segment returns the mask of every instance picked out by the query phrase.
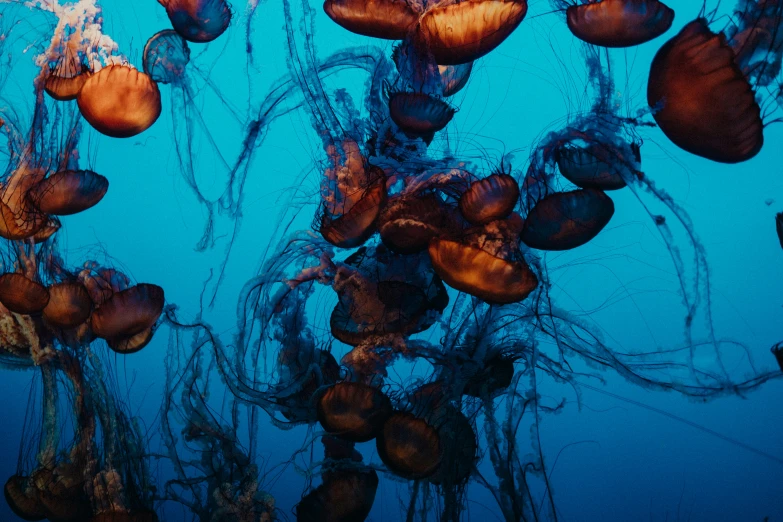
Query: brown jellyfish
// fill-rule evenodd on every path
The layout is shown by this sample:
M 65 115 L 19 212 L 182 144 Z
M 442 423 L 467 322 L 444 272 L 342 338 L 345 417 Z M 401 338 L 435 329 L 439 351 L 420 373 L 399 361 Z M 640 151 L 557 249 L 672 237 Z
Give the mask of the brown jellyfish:
M 623 162 L 612 149 L 602 143 L 591 143 L 585 146 L 581 146 L 571 143 L 567 143 L 558 148 L 555 154 L 556 161 L 561 174 L 567 179 L 580 188 L 592 188 L 606 191 L 624 188 L 626 184 L 622 171 L 630 169 L 638 170 L 640 166 L 640 156 L 636 153 L 630 165 Z M 634 147 L 634 151 L 639 149 Z
M 496 220 L 508 217 L 512 212 L 519 198 L 519 186 L 514 178 L 506 174 L 493 174 L 486 178 L 473 182 L 465 193 L 460 197 L 459 208 L 464 218 L 473 225 L 483 225 Z
M 81 171 L 66 170 L 55 173 L 32 187 L 28 193 L 28 197 L 37 208 L 46 214 L 59 215 L 69 215 L 84 211 L 97 204 L 105 195 L 109 186 L 108 178 L 87 170 Z
M 295 507 L 296 518 L 297 522 L 363 522 L 368 516 L 374 502 L 379 480 L 377 474 L 374 470 L 365 471 L 341 470 L 325 474 L 323 484 L 303 497 Z
M 647 98 L 655 119 L 664 134 L 676 145 L 684 150 L 717 162 L 736 163 L 750 159 L 761 150 L 763 143 L 763 125 L 760 109 L 750 83 L 735 63 L 735 56 L 724 35 L 712 33 L 705 19 L 700 18 L 688 24 L 659 50 L 652 63 L 649 76 Z
M 375 178 L 366 189 L 350 196 L 355 202 L 342 214 L 335 218 L 325 209 L 320 222 L 320 232 L 324 239 L 333 245 L 343 248 L 353 248 L 362 244 L 375 232 L 375 224 L 386 199 L 385 177 L 382 170 L 371 165 L 368 169 L 372 171 L 370 175 Z
M 49 293 L 46 287 L 37 282 L 31 280 L 19 273 L 7 273 L 0 276 L 0 301 L 6 308 L 12 312 L 24 315 L 36 314 L 42 311 L 47 305 L 50 298 Z
M 521 257 L 518 237 L 523 225 L 521 218 L 513 212 L 508 219 L 493 221 L 484 226 L 468 230 L 462 239 L 433 238 L 428 249 L 433 268 L 446 284 L 458 290 L 475 296 L 491 304 L 507 304 L 523 300 L 538 286 L 538 279 Z
M 451 213 L 436 194 L 410 195 L 397 196 L 389 200 L 380 215 L 378 221 L 378 228 L 382 242 L 392 251 L 404 254 L 414 253 L 426 249 L 431 238 L 441 235 L 446 231 L 455 227 L 453 223 Z
M 523 20 L 527 12 L 527 0 L 467 0 L 432 8 L 426 12 L 420 21 L 420 29 L 428 42 L 436 62 L 441 65 L 461 65 L 475 60 L 492 51 L 506 39 Z
M 14 475 L 8 479 L 4 487 L 4 493 L 5 499 L 9 507 L 15 515 L 26 521 L 40 521 L 46 519 L 47 512 L 44 506 L 39 502 L 37 490 L 29 484 L 29 478 L 18 475 Z
M 143 331 L 129 337 L 120 338 L 107 340 L 107 345 L 114 351 L 121 354 L 132 354 L 138 352 L 149 344 L 153 337 L 155 329 L 151 327 Z
M 443 65 L 438 65 L 444 97 L 449 97 L 454 95 L 460 91 L 466 86 L 473 68 L 473 61 L 467 63 L 453 66 Z
M 397 475 L 409 479 L 421 479 L 433 475 L 440 465 L 442 457 L 442 447 L 439 434 L 437 429 L 424 420 L 406 412 L 395 412 L 386 421 L 376 439 L 376 446 L 379 456 L 388 469 Z
M 286 383 L 297 383 L 296 391 L 292 393 L 277 393 L 281 407 L 281 414 L 290 421 L 310 420 L 313 410 L 313 400 L 318 389 L 325 385 L 332 385 L 340 378 L 340 365 L 329 351 L 318 349 L 310 360 L 301 361 L 296 359 L 289 361 L 281 361 L 281 365 L 287 370 Z M 280 352 L 281 358 L 285 356 L 286 350 Z M 312 367 L 317 365 L 317 371 Z
M 165 301 L 163 289 L 157 285 L 149 284 L 139 284 L 125 290 L 115 293 L 92 313 L 90 321 L 92 330 L 97 336 L 112 341 L 120 341 L 142 334 L 154 326 L 162 312 Z
M 25 239 L 33 236 L 41 230 L 47 223 L 47 216 L 38 210 L 29 200 L 27 196 L 31 188 L 45 178 L 45 171 L 41 169 L 30 168 L 26 166 L 21 166 L 14 171 L 0 190 L 0 237 L 11 240 Z
M 386 420 L 392 413 L 391 401 L 382 391 L 368 385 L 356 382 L 341 382 L 329 387 L 319 398 L 317 406 L 317 416 L 320 423 L 326 432 L 352 442 L 366 442 L 376 437 Z
M 511 385 L 514 374 L 514 361 L 509 358 L 500 356 L 496 356 L 485 362 L 483 368 L 468 379 L 463 390 L 465 395 L 481 398 L 491 397 L 498 392 L 506 389 Z
M 576 37 L 592 45 L 615 48 L 635 46 L 651 40 L 661 35 L 671 27 L 674 17 L 674 11 L 658 0 L 601 0 L 591 3 L 570 5 L 566 11 L 568 27 Z
M 55 65 L 51 67 L 44 83 L 44 91 L 54 99 L 60 101 L 66 101 L 75 100 L 84 83 L 89 77 L 91 73 L 88 67 L 79 61 L 77 57 L 69 54 L 62 57 Z
M 439 98 L 425 93 L 399 91 L 391 94 L 389 98 L 389 111 L 391 118 L 398 127 L 409 136 L 420 137 L 429 143 L 432 139 L 435 133 L 446 127 L 453 117 L 456 110 L 443 100 Z
M 771 351 L 777 362 L 782 372 L 783 372 L 783 343 L 779 343 L 772 347 Z
M 43 317 L 47 324 L 57 328 L 64 329 L 74 328 L 85 322 L 91 314 L 93 304 L 88 292 L 84 285 L 75 281 L 67 281 L 52 285 L 48 288 L 49 300 L 43 311 Z
M 325 0 L 323 7 L 327 15 L 340 26 L 356 34 L 383 39 L 398 40 L 403 40 L 417 22 L 419 15 L 407 0 Z
M 445 417 L 441 422 L 438 433 L 442 447 L 442 458 L 441 463 L 434 474 L 428 479 L 435 484 L 456 485 L 464 482 L 469 478 L 474 466 L 478 450 L 477 437 L 469 420 L 462 412 L 449 405 L 446 409 Z
M 126 65 L 110 65 L 93 74 L 84 84 L 77 98 L 77 102 L 82 115 L 96 130 L 110 137 L 125 138 L 134 136 L 144 131 L 154 124 L 161 112 L 161 95 L 156 83 L 146 74 Z
M 573 191 L 550 194 L 537 203 L 529 213 L 526 219 L 521 238 L 526 245 L 532 248 L 555 251 L 572 249 L 585 244 L 591 240 L 609 223 L 614 212 L 614 203 L 604 192 L 594 189 L 580 189 Z
M 779 213 L 777 214 L 776 215 L 776 228 L 778 237 L 782 248 L 783 248 L 783 213 Z
M 84 491 L 84 483 L 82 467 L 72 463 L 61 463 L 54 470 L 43 468 L 35 472 L 31 477 L 39 491 L 39 498 L 47 513 L 47 517 L 50 521 L 63 522 L 77 522 L 89 519 L 91 511 L 90 503 Z
M 35 244 L 38 244 L 48 240 L 61 228 L 61 223 L 59 219 L 55 216 L 50 216 L 48 220 L 42 228 L 32 236 Z
M 198 43 L 206 43 L 214 40 L 224 33 L 230 23 L 232 15 L 230 8 L 225 0 L 158 0 L 165 8 L 173 27 L 179 35 L 186 40 Z

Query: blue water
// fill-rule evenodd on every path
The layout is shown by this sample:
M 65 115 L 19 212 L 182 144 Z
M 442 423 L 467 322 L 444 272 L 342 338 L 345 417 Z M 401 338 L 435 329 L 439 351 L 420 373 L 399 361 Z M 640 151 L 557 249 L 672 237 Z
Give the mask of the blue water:
M 553 401 L 567 400 L 564 411 L 541 420 L 541 439 L 560 521 L 783 521 L 783 410 L 779 407 L 783 381 L 775 378 L 743 396 L 729 395 L 705 402 L 633 385 L 609 369 L 599 372 L 606 382 L 584 378 L 584 382 L 613 395 L 582 387 L 581 409 L 572 388 L 548 382 L 538 392 Z M 765 130 L 765 146 L 755 158 L 737 165 L 718 164 L 677 149 L 657 128 L 643 128 L 642 169 L 688 213 L 709 264 L 712 318 L 718 338 L 744 342 L 761 372 L 776 369 L 770 349 L 783 335 L 783 252 L 775 234 L 774 214 L 783 210 L 783 125 L 772 123 Z M 79 150 L 83 165 L 110 178 L 110 191 L 98 206 L 63 220 L 58 247 L 67 262 L 75 267 L 103 252 L 135 281 L 160 284 L 184 321 L 194 321 L 203 300 L 209 302 L 233 227 L 219 217 L 216 247 L 196 252 L 207 214 L 179 175 L 180 162 L 173 147 L 172 130 L 171 87 L 162 85 L 164 112 L 154 126 L 137 137 L 122 140 L 105 137 L 86 126 Z M 532 145 L 546 132 L 560 127 L 568 115 L 590 106 L 580 46 L 567 30 L 563 17 L 542 1 L 533 1 L 526 21 L 496 50 L 476 63 L 468 86 L 451 101 L 460 109 L 446 131 L 452 153 L 490 171 L 504 154 L 513 153 L 512 167 L 523 170 Z M 596 324 L 606 341 L 630 351 L 648 351 L 683 345 L 684 313 L 675 267 L 655 226 L 629 190 L 611 193 L 617 210 L 609 226 L 587 246 L 546 257 L 560 307 Z M 204 308 L 203 319 L 229 344 L 236 329 L 238 296 L 245 282 L 254 276 L 280 237 L 280 215 L 296 197 L 317 198 L 322 148 L 303 109 L 275 120 L 253 161 L 244 187 L 242 217 L 214 303 Z M 229 112 L 246 113 L 249 99 L 259 99 L 276 79 L 288 73 L 282 4 L 262 1 L 250 26 L 255 61 L 248 66 L 245 50 L 246 6 L 235 0 L 234 19 L 227 33 L 209 45 L 191 44 L 193 61 L 215 86 L 196 92 L 192 108 L 199 113 L 215 144 L 202 137 L 192 154 L 200 188 L 212 199 L 221 194 L 226 175 L 220 157 L 235 158 L 240 151 L 243 127 Z M 281 519 L 294 519 L 291 509 L 306 491 L 305 476 L 294 466 L 278 467 L 310 442 L 319 426 L 281 430 L 263 417 L 257 432 L 264 489 L 274 497 Z M 168 326 L 162 325 L 151 344 L 137 354 L 109 356 L 129 409 L 155 431 L 164 387 Z M 31 111 L 35 51 L 48 40 L 52 16 L 0 2 L 0 13 L 16 16 L 26 29 L 3 51 L 12 56 L 0 106 Z M 617 102 L 632 110 L 646 106 L 645 89 L 649 63 L 660 45 L 700 12 L 699 1 L 668 0 L 677 15 L 673 26 L 664 36 L 633 49 L 612 51 Z M 170 23 L 158 2 L 102 0 L 104 29 L 133 64 L 140 67 L 144 41 Z M 0 396 L 4 397 L 0 433 L 0 477 L 14 475 L 33 371 L 2 371 Z M 314 43 L 321 58 L 345 47 L 380 45 L 390 53 L 393 44 L 354 35 L 334 24 L 313 1 L 316 14 Z M 369 521 L 403 521 L 409 484 L 383 475 Z M 503 520 L 493 497 L 474 479 L 468 484 L 466 520 Z M 345 88 L 360 101 L 365 73 L 353 70 L 324 79 L 326 89 Z M 157 504 L 162 521 L 189 520 L 186 510 L 170 501 Z M 309 228 L 315 209 L 311 204 L 294 215 L 291 230 Z M 746 371 L 746 359 L 724 345 L 728 371 Z M 153 461 L 152 476 L 162 483 L 172 471 L 163 459 Z M 373 443 L 358 446 L 367 461 L 379 464 Z M 408 378 L 420 370 L 400 362 L 395 378 Z M 312 322 L 329 317 L 320 304 L 312 304 Z M 0 502 L 0 520 L 16 520 L 4 502 Z M 161 440 L 153 435 L 150 452 L 165 454 Z M 216 378 L 212 384 L 217 403 L 226 390 Z M 487 454 L 477 468 L 491 477 Z M 342 355 L 348 350 L 337 342 L 333 350 Z M 524 443 L 530 436 L 524 428 L 518 435 Z M 310 449 L 298 462 L 306 466 Z M 97 342 L 91 350 L 107 350 Z

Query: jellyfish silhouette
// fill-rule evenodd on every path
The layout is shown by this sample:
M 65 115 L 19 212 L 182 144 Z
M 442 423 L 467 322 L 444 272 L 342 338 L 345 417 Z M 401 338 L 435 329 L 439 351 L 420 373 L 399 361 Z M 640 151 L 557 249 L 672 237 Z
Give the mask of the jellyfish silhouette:
M 327 15 L 338 24 L 348 30 L 357 34 L 383 39 L 400 40 L 404 39 L 417 22 L 419 14 L 415 8 L 416 4 L 405 0 L 325 0 L 323 7 Z
M 89 67 L 81 61 L 78 54 L 68 51 L 51 67 L 45 81 L 44 88 L 46 93 L 56 100 L 61 101 L 68 101 L 75 100 L 84 83 L 88 79 L 91 74 Z
M 376 446 L 379 456 L 389 470 L 398 475 L 410 479 L 418 479 L 432 476 L 441 464 L 442 456 L 442 447 L 438 430 L 424 420 L 406 412 L 395 412 L 385 422 L 376 439 Z
M 352 442 L 366 442 L 376 437 L 382 428 L 385 421 L 392 413 L 390 400 L 383 392 L 371 386 L 356 382 L 340 382 L 328 388 L 321 396 L 318 401 L 318 419 L 323 428 L 329 433 Z
M 771 351 L 777 362 L 782 372 L 783 370 L 783 343 L 779 343 L 772 347 Z
M 324 476 L 324 482 L 302 498 L 295 508 L 297 522 L 333 522 L 348 521 L 363 522 L 367 518 L 374 502 L 379 480 L 377 474 L 374 470 L 340 470 L 330 472 Z
M 474 225 L 484 225 L 493 221 L 506 218 L 511 214 L 519 199 L 519 187 L 517 183 L 510 175 L 500 173 L 491 175 L 472 183 L 466 192 L 459 198 L 459 208 L 462 215 L 467 221 Z
M 779 240 L 782 248 L 783 248 L 783 213 L 778 213 L 775 218 L 776 222 L 776 229 Z
M 94 206 L 102 199 L 108 190 L 109 182 L 105 177 L 90 171 L 66 171 L 58 172 L 46 178 L 30 189 L 27 196 L 31 201 L 42 213 L 53 215 L 69 215 L 81 212 Z
M 46 287 L 39 283 L 30 279 L 24 275 L 19 273 L 7 273 L 0 276 L 0 302 L 9 310 L 16 313 L 29 315 L 41 312 L 47 305 L 50 299 L 49 293 Z
M 164 304 L 164 296 L 163 289 L 155 285 L 149 284 L 140 284 L 116 293 L 95 309 L 90 318 L 90 324 L 93 331 L 96 335 L 109 341 L 109 346 L 120 353 L 132 353 L 141 349 L 148 343 L 152 335 L 154 326 L 162 312 Z
M 225 0 L 157 0 L 165 9 L 174 29 L 183 38 L 189 41 L 200 43 L 205 43 L 213 41 L 225 32 L 231 21 L 232 14 L 228 4 Z
M 554 0 L 558 6 L 566 6 L 566 16 L 568 27 L 576 37 L 590 44 L 605 47 L 630 47 L 647 42 L 663 34 L 671 27 L 675 12 L 659 0 L 603 0 L 587 3 L 571 3 L 566 0 Z

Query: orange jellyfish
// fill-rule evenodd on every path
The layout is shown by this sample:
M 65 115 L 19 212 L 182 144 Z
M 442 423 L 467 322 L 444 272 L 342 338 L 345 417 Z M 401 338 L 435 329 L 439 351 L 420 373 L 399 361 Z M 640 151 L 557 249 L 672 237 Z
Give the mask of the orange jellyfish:
M 41 243 L 51 238 L 61 227 L 61 223 L 59 219 L 55 216 L 50 216 L 42 228 L 32 236 L 35 244 Z
M 65 329 L 74 328 L 84 323 L 90 316 L 93 304 L 86 287 L 81 283 L 74 281 L 67 281 L 52 285 L 48 288 L 49 300 L 43 311 L 42 315 L 46 323 L 56 328 Z
M 617 190 L 626 187 L 625 176 L 633 175 L 628 169 L 639 170 L 641 161 L 638 146 L 631 145 L 634 155 L 633 162 L 629 164 L 621 160 L 612 148 L 599 142 L 594 142 L 583 146 L 573 143 L 567 143 L 559 147 L 554 154 L 560 173 L 567 179 L 580 188 L 592 188 L 602 190 Z
M 378 219 L 378 227 L 381 239 L 386 246 L 392 251 L 405 254 L 415 253 L 426 249 L 430 240 L 435 237 L 456 226 L 452 222 L 452 217 L 440 198 L 434 194 L 427 194 L 421 195 L 420 194 L 397 196 L 389 200 Z
M 93 331 L 96 335 L 109 341 L 109 346 L 118 351 L 137 351 L 147 343 L 152 335 L 151 331 L 162 312 L 165 301 L 163 289 L 157 285 L 147 284 L 139 284 L 125 290 L 115 293 L 95 310 L 91 316 L 90 323 Z
M 449 97 L 454 95 L 460 91 L 466 86 L 473 68 L 473 61 L 467 63 L 453 66 L 443 65 L 438 66 L 441 79 L 442 88 L 444 97 Z
M 162 109 L 160 92 L 155 82 L 146 74 L 126 65 L 111 65 L 104 68 L 86 80 L 76 100 L 82 115 L 96 130 L 110 137 L 124 138 L 135 136 L 152 126 L 160 115 Z
M 671 27 L 674 17 L 674 11 L 658 0 L 599 0 L 585 4 L 577 4 L 569 6 L 566 11 L 568 27 L 576 37 L 592 45 L 617 48 L 635 46 L 651 40 L 661 35 Z
M 30 189 L 44 178 L 45 170 L 21 166 L 14 171 L 0 190 L 0 237 L 11 240 L 25 239 L 33 236 L 41 230 L 47 223 L 47 216 L 41 212 L 32 204 L 27 196 Z
M 88 67 L 82 63 L 74 56 L 63 56 L 55 65 L 51 67 L 44 83 L 44 91 L 54 99 L 60 101 L 66 101 L 75 100 L 84 83 L 88 79 L 91 74 Z
M 466 192 L 460 197 L 459 208 L 464 218 L 473 225 L 483 225 L 496 220 L 508 217 L 512 212 L 519 198 L 519 187 L 514 178 L 506 174 L 493 174 L 488 177 L 472 183 Z
M 47 288 L 39 283 L 32 280 L 19 273 L 7 273 L 0 276 L 0 301 L 6 308 L 12 312 L 25 315 L 35 314 L 41 312 L 46 306 L 50 298 Z
M 431 241 L 428 249 L 433 268 L 446 284 L 458 290 L 472 295 L 492 304 L 507 304 L 522 301 L 538 286 L 538 279 L 519 254 L 518 235 L 524 225 L 518 215 L 512 214 L 508 220 L 499 220 L 469 231 L 463 240 L 453 239 L 435 238 Z
M 417 22 L 419 15 L 412 7 L 411 3 L 405 0 L 325 0 L 323 7 L 327 15 L 340 26 L 356 34 L 383 39 L 398 40 L 403 40 Z
M 448 2 L 428 10 L 420 20 L 420 29 L 429 45 L 436 62 L 441 65 L 461 65 L 475 60 L 489 53 L 502 43 L 521 23 L 527 12 L 527 0 L 467 0 L 459 2 Z
M 779 213 L 777 214 L 776 215 L 776 228 L 778 237 L 782 248 L 783 248 L 783 213 Z
M 649 75 L 647 97 L 655 119 L 664 134 L 676 145 L 684 150 L 717 162 L 736 163 L 750 159 L 761 150 L 763 143 L 763 125 L 760 108 L 751 85 L 735 62 L 735 54 L 723 34 L 715 34 L 709 28 L 705 19 L 700 18 L 688 24 L 659 50 L 652 63 Z
M 390 94 L 389 101 L 389 114 L 396 125 L 409 136 L 420 137 L 427 143 L 431 141 L 435 133 L 446 127 L 453 117 L 456 111 L 449 103 L 437 97 L 425 93 L 417 92 L 398 91 Z
M 4 494 L 6 502 L 14 514 L 24 520 L 29 521 L 40 521 L 46 519 L 47 512 L 39 500 L 37 491 L 29 482 L 29 478 L 18 475 L 14 475 L 8 479 L 4 487 Z
M 345 470 L 324 473 L 323 484 L 304 496 L 295 508 L 297 522 L 362 522 L 367 518 L 374 502 L 379 481 L 377 474 L 374 470 L 365 471 Z
M 395 412 L 386 421 L 376 440 L 376 446 L 379 456 L 388 469 L 397 475 L 409 479 L 421 479 L 433 475 L 440 465 L 442 457 L 442 448 L 439 434 L 437 429 L 424 420 L 406 412 Z
M 230 8 L 225 0 L 158 0 L 160 4 L 164 6 L 174 29 L 185 39 L 192 42 L 203 43 L 212 41 L 219 37 L 229 26 L 232 15 Z
M 38 209 L 47 214 L 58 215 L 69 215 L 84 211 L 97 204 L 105 195 L 109 186 L 108 179 L 91 171 L 81 171 L 64 170 L 56 173 L 40 182 L 28 191 L 28 197 Z
M 609 223 L 614 212 L 614 203 L 604 192 L 594 189 L 582 189 L 573 191 L 550 194 L 537 203 L 527 216 L 521 238 L 526 245 L 532 248 L 555 251 L 572 249 L 585 244 L 591 240 Z
M 354 442 L 366 442 L 376 437 L 386 420 L 392 413 L 391 401 L 382 391 L 368 385 L 356 382 L 341 382 L 329 387 L 318 400 L 317 411 L 318 420 L 325 431 L 346 440 Z

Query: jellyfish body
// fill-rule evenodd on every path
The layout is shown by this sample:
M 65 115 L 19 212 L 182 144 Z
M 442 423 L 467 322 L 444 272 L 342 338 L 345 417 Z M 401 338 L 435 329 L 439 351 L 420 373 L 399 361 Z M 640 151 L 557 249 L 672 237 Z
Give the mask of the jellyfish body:
M 363 522 L 368 516 L 374 502 L 379 480 L 377 474 L 374 470 L 364 471 L 343 470 L 326 473 L 322 484 L 302 498 L 295 508 L 297 522 Z
M 4 487 L 4 494 L 6 502 L 15 515 L 26 521 L 40 521 L 47 518 L 47 512 L 39 500 L 36 489 L 29 484 L 29 478 L 18 475 L 14 475 L 8 479 Z
M 334 218 L 327 210 L 323 213 L 320 224 L 320 232 L 324 239 L 333 245 L 343 248 L 352 248 L 362 245 L 375 231 L 375 224 L 386 199 L 385 177 L 381 171 L 375 167 L 369 167 L 377 173 L 376 179 L 361 195 L 356 202 L 344 214 Z
M 99 132 L 111 137 L 123 138 L 135 136 L 152 126 L 158 118 L 162 110 L 160 92 L 156 84 L 148 75 L 129 66 L 121 65 L 111 65 L 102 69 L 87 80 L 82 87 L 77 98 L 79 109 L 86 120 Z
M 568 27 L 576 37 L 590 44 L 605 47 L 628 47 L 641 44 L 660 36 L 671 27 L 674 17 L 674 11 L 658 0 L 601 0 L 597 2 L 571 5 L 566 11 Z
M 60 101 L 68 101 L 75 100 L 84 83 L 91 75 L 89 69 L 82 64 L 73 59 L 64 56 L 55 66 L 51 68 L 44 83 L 44 89 L 46 93 L 54 99 Z
M 590 188 L 602 190 L 616 190 L 626 187 L 626 182 L 621 168 L 627 171 L 630 168 L 640 168 L 638 157 L 636 162 L 630 166 L 618 160 L 617 156 L 612 154 L 610 149 L 606 145 L 599 143 L 593 143 L 583 146 L 567 143 L 557 149 L 555 154 L 558 167 L 563 176 L 580 188 Z
M 478 443 L 476 435 L 468 418 L 461 412 L 450 406 L 446 410 L 445 419 L 441 423 L 438 433 L 442 448 L 442 459 L 439 467 L 429 480 L 436 484 L 454 485 L 464 483 L 471 475 L 478 450 Z
M 527 12 L 527 0 L 467 0 L 462 2 L 450 3 L 429 9 L 420 19 L 420 28 L 437 63 L 441 65 L 459 65 L 471 62 L 489 53 L 502 43 L 521 23 Z
M 190 50 L 185 39 L 173 30 L 163 30 L 152 36 L 145 45 L 143 56 L 143 70 L 153 81 L 166 84 L 181 82 L 184 75 L 186 67 L 190 59 Z
M 317 407 L 317 417 L 324 430 L 333 435 L 352 442 L 365 442 L 371 440 L 377 436 L 386 420 L 393 413 L 390 399 L 378 389 L 365 384 L 354 382 L 340 382 L 328 388 L 319 399 Z
M 520 192 L 518 184 L 514 178 L 506 174 L 493 174 L 488 177 L 472 183 L 466 192 L 460 197 L 459 208 L 464 218 L 473 225 L 483 225 L 496 220 L 505 218 L 509 216 L 518 202 Z
M 776 229 L 780 244 L 781 244 L 781 248 L 783 248 L 783 213 L 780 213 L 776 214 Z
M 536 204 L 527 216 L 521 238 L 527 246 L 542 250 L 569 250 L 585 244 L 594 238 L 609 222 L 614 212 L 614 203 L 604 192 L 594 189 L 581 189 L 573 191 L 550 194 Z
M 184 39 L 192 42 L 201 43 L 211 42 L 223 34 L 230 24 L 232 16 L 231 10 L 225 0 L 158 0 L 164 7 L 175 31 Z
M 514 373 L 514 363 L 512 359 L 498 356 L 492 358 L 486 362 L 481 370 L 469 378 L 465 384 L 463 391 L 465 395 L 481 398 L 493 397 L 497 393 L 508 388 L 512 384 Z
M 439 65 L 438 67 L 441 78 L 443 97 L 449 97 L 454 95 L 460 91 L 466 86 L 473 68 L 473 62 L 463 64 L 451 66 L 447 65 Z
M 433 475 L 440 465 L 442 457 L 442 449 L 438 430 L 423 419 L 406 412 L 395 412 L 386 421 L 376 439 L 376 446 L 379 456 L 389 470 L 399 476 L 410 479 L 421 479 Z
M 354 33 L 381 39 L 400 40 L 404 39 L 417 22 L 419 15 L 407 0 L 325 0 L 323 7 L 327 15 L 340 26 Z
M 651 65 L 648 83 L 647 97 L 655 119 L 661 129 L 673 143 L 684 150 L 717 162 L 736 163 L 750 159 L 761 150 L 763 143 L 763 125 L 760 108 L 750 83 L 737 66 L 734 53 L 723 35 L 712 33 L 704 19 L 697 19 L 687 25 L 658 51 Z
M 75 281 L 68 281 L 52 285 L 48 288 L 49 300 L 43 311 L 43 318 L 48 324 L 57 328 L 65 329 L 74 328 L 84 323 L 90 316 L 93 304 L 87 291 L 83 284 Z
M 9 310 L 15 313 L 27 315 L 40 313 L 46 306 L 50 298 L 47 288 L 39 283 L 32 280 L 19 273 L 7 273 L 0 276 L 0 302 Z
M 783 372 L 783 343 L 779 343 L 772 347 L 771 351 L 777 362 L 782 372 Z
M 107 340 L 112 344 L 120 344 L 126 340 L 130 340 L 141 333 L 141 339 L 137 338 L 132 344 L 136 343 L 147 338 L 147 332 L 154 326 L 162 312 L 165 301 L 163 289 L 156 285 L 148 284 L 139 284 L 125 290 L 115 293 L 92 313 L 90 320 L 91 328 L 96 335 Z
M 282 364 L 289 372 L 290 376 L 286 379 L 286 383 L 296 383 L 296 391 L 291 394 L 284 394 L 280 399 L 282 415 L 290 421 L 310 421 L 314 411 L 313 399 L 318 389 L 325 385 L 332 385 L 340 378 L 340 366 L 332 354 L 325 350 L 317 350 L 312 361 L 296 361 Z
M 98 203 L 108 191 L 109 183 L 108 179 L 91 171 L 78 171 L 65 170 L 56 173 L 41 181 L 28 192 L 28 197 L 39 210 L 47 214 L 56 215 L 69 215 L 81 212 L 90 208 Z
M 378 227 L 381 239 L 386 246 L 392 251 L 405 254 L 419 252 L 427 248 L 430 240 L 451 228 L 450 217 L 445 206 L 436 194 L 425 194 L 422 195 L 398 196 L 389 200 L 378 219 Z
M 32 236 L 35 244 L 38 244 L 48 240 L 61 228 L 61 223 L 59 219 L 54 216 L 50 216 L 44 225 Z
M 442 99 L 425 93 L 400 91 L 391 94 L 389 100 L 389 112 L 392 119 L 399 128 L 408 135 L 422 138 L 429 143 L 435 133 L 445 128 L 455 114 L 455 109 Z
M 0 190 L 0 237 L 11 240 L 25 239 L 33 236 L 41 230 L 48 221 L 47 216 L 35 207 L 27 196 L 32 187 L 44 179 L 45 171 L 41 169 L 33 169 L 21 166 L 14 171 Z

